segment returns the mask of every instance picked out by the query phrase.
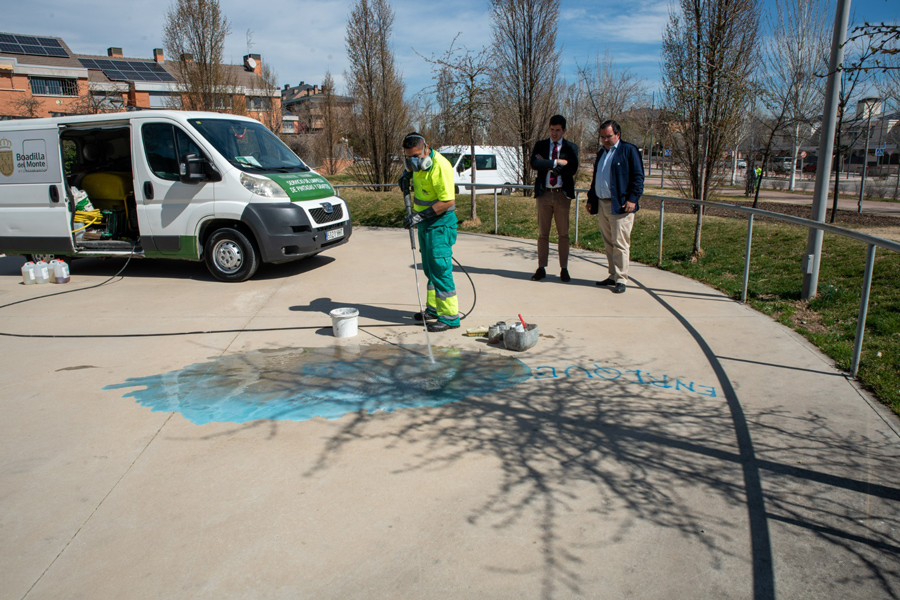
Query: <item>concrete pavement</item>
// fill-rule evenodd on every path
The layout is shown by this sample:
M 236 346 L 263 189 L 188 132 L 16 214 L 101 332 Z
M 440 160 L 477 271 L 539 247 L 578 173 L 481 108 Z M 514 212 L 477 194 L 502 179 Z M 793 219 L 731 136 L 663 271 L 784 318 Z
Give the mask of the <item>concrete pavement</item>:
M 513 353 L 456 331 L 430 335 L 438 365 L 429 368 L 424 332 L 408 318 L 417 308 L 408 235 L 400 230 L 357 228 L 351 243 L 304 262 L 265 267 L 245 284 L 219 284 L 197 263 L 134 260 L 120 277 L 100 287 L 14 304 L 36 296 L 100 284 L 118 271 L 125 261 L 78 260 L 67 285 L 23 286 L 19 274 L 22 258 L 0 257 L 0 396 L 4 410 L 0 436 L 0 598 L 691 598 L 897 598 L 900 588 L 900 423 L 799 335 L 703 285 L 650 267 L 632 265 L 634 286 L 620 296 L 593 285 L 607 275 L 603 256 L 573 250 L 568 284 L 559 283 L 553 263 L 542 283 L 528 280 L 537 263 L 534 241 L 462 233 L 454 253 L 474 279 L 478 302 L 462 328 L 522 317 L 540 327 L 540 342 L 527 352 Z M 359 308 L 359 335 L 333 338 L 328 311 L 339 306 Z M 461 308 L 468 310 L 474 299 L 469 281 L 456 272 Z

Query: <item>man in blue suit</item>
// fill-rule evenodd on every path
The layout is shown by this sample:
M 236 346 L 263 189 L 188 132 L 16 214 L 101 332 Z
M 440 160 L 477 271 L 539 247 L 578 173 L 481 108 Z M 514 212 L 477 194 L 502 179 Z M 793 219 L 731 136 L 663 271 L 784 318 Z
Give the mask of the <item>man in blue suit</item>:
M 620 140 L 621 130 L 617 122 L 609 120 L 601 124 L 600 133 L 602 146 L 595 161 L 593 178 L 588 194 L 587 209 L 592 214 L 597 214 L 607 256 L 609 277 L 603 281 L 597 282 L 597 286 L 610 287 L 614 293 L 625 293 L 628 279 L 630 248 L 630 238 L 634 217 L 639 208 L 639 199 L 643 192 L 644 176 L 642 158 L 636 146 Z

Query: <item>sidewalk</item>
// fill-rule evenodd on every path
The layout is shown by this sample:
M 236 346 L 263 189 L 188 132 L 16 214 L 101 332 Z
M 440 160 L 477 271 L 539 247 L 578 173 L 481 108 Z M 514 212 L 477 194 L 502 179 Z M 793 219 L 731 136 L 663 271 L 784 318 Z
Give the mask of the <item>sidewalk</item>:
M 455 331 L 430 335 L 437 364 L 430 367 L 424 331 L 409 318 L 418 309 L 408 234 L 403 230 L 356 228 L 351 243 L 307 261 L 263 268 L 243 284 L 219 284 L 197 263 L 146 260 L 130 263 L 121 278 L 100 287 L 0 308 L 0 333 L 56 337 L 0 337 L 2 420 L 0 427 L 0 599 L 111 598 L 557 599 L 570 598 L 895 598 L 900 594 L 900 423 L 796 333 L 698 283 L 643 265 L 632 265 L 633 286 L 620 296 L 593 284 L 607 275 L 603 256 L 573 249 L 570 284 L 559 283 L 553 261 L 544 282 L 529 281 L 537 262 L 534 241 L 461 233 L 454 254 L 473 278 L 478 302 L 462 329 L 522 317 L 540 328 L 540 342 L 527 352 L 513 353 Z M 69 285 L 23 286 L 19 274 L 22 258 L 0 257 L 0 305 L 102 282 L 120 269 L 125 261 L 75 260 Z M 358 336 L 333 338 L 329 310 L 353 306 L 360 311 Z M 467 312 L 475 300 L 468 278 L 456 272 L 461 308 Z

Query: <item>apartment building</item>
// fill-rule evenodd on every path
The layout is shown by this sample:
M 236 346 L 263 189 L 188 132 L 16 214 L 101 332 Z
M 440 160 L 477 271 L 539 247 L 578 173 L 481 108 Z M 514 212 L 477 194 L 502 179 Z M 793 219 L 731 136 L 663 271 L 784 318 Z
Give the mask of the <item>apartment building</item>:
M 190 56 L 179 57 L 177 61 L 166 61 L 162 49 L 153 49 L 151 58 L 125 58 L 121 47 L 109 47 L 105 56 L 74 54 L 61 38 L 5 33 L 0 33 L 0 118 L 25 118 L 160 108 L 180 108 L 185 102 L 185 89 L 179 80 L 178 60 L 193 60 Z M 229 78 L 233 83 L 223 93 L 220 111 L 244 114 L 257 119 L 276 131 L 281 129 L 281 94 L 278 89 L 267 84 L 262 76 L 262 60 L 259 54 L 249 54 L 243 57 L 243 65 L 227 65 Z

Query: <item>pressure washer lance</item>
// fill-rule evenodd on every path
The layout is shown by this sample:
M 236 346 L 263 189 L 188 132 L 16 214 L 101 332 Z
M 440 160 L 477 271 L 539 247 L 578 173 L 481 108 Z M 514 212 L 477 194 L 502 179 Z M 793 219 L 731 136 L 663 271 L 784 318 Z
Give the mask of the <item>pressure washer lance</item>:
M 415 276 L 416 288 L 418 303 L 425 333 L 429 357 L 432 364 L 435 363 L 430 340 L 425 313 L 421 300 L 420 287 L 418 277 L 418 263 L 416 253 L 416 233 L 413 226 L 409 230 Z M 412 216 L 412 208 L 410 196 L 407 192 L 403 194 L 406 211 L 408 216 Z

